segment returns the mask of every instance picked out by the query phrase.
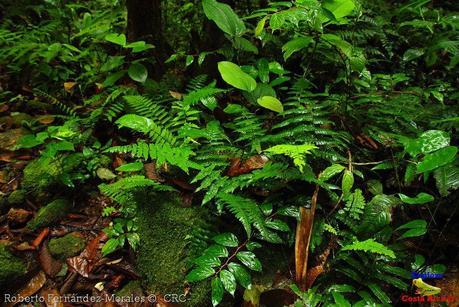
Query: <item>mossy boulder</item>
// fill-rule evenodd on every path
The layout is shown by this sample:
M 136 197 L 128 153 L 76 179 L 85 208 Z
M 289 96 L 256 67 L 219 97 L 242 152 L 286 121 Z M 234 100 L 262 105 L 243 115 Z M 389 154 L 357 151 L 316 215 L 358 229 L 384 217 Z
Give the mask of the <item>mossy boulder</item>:
M 14 280 L 26 274 L 27 270 L 25 263 L 19 258 L 10 253 L 6 246 L 0 243 L 0 288 L 10 283 Z
M 70 173 L 78 168 L 83 160 L 83 156 L 79 153 L 75 153 L 67 156 L 55 157 L 42 157 L 29 163 L 24 170 L 24 177 L 22 181 L 22 188 L 30 193 L 35 197 L 42 197 L 50 187 L 56 186 L 61 184 L 59 178 L 65 174 Z
M 59 259 L 63 260 L 77 255 L 85 248 L 86 242 L 85 238 L 81 234 L 76 232 L 72 232 L 60 238 L 55 238 L 51 239 L 48 245 L 49 250 L 52 255 Z
M 51 225 L 57 222 L 65 216 L 69 211 L 71 207 L 70 203 L 64 199 L 56 199 L 47 205 L 41 208 L 40 209 L 37 214 L 27 225 L 28 229 L 35 230 L 39 228 Z
M 189 242 L 186 237 L 193 233 L 197 227 L 205 227 L 207 218 L 205 212 L 202 208 L 188 207 L 183 207 L 177 197 L 166 194 L 150 197 L 151 200 L 138 207 L 138 230 L 140 237 L 140 244 L 137 265 L 139 271 L 143 276 L 148 290 L 156 294 L 184 294 L 185 278 L 191 259 L 196 255 L 190 255 Z M 208 306 L 210 302 L 210 285 L 207 280 L 202 282 L 193 284 L 187 302 L 182 306 Z
M 12 205 L 18 205 L 23 204 L 26 198 L 26 191 L 21 189 L 20 189 L 12 192 L 8 197 L 8 203 Z

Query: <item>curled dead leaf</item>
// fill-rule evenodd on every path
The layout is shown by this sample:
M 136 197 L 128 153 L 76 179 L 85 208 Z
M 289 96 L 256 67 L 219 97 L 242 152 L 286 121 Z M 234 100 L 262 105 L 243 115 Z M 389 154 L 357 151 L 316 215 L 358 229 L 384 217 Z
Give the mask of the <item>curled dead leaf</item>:
M 46 275 L 43 271 L 40 271 L 40 272 L 30 279 L 28 283 L 17 292 L 14 296 L 17 300 L 11 299 L 11 301 L 17 301 L 21 298 L 25 298 L 30 296 L 34 294 L 40 290 L 43 286 L 47 280 Z M 6 305 L 6 306 L 10 307 L 15 305 L 15 303 L 10 303 Z
M 77 84 L 76 82 L 64 82 L 64 90 L 69 93 L 73 93 L 72 92 L 74 88 Z
M 239 158 L 235 158 L 231 160 L 231 163 L 229 168 L 227 172 L 227 175 L 231 177 L 237 176 L 251 172 L 253 170 L 263 168 L 264 165 L 269 161 L 267 157 L 263 155 L 254 155 L 256 156 L 252 156 L 247 159 L 243 161 Z

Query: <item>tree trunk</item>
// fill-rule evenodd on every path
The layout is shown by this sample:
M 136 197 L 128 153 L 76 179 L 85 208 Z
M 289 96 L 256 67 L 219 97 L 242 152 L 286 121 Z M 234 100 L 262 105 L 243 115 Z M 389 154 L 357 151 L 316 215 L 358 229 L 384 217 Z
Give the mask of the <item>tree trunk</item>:
M 163 35 L 163 24 L 162 17 L 161 0 L 127 0 L 126 3 L 128 13 L 127 22 L 127 35 L 128 41 L 137 41 L 142 40 L 154 45 L 156 47 L 152 50 L 152 54 L 156 60 L 154 75 L 157 77 L 161 77 L 165 70 L 164 66 L 164 62 L 167 58 L 171 48 L 167 43 Z

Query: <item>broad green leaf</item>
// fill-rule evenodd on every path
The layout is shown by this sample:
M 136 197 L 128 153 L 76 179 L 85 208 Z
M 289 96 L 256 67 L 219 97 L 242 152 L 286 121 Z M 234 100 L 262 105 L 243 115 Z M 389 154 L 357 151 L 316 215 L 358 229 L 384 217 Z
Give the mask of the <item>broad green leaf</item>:
M 342 192 L 345 198 L 349 195 L 354 183 L 354 177 L 352 172 L 348 170 L 345 170 L 342 180 Z
M 123 172 L 134 172 L 138 171 L 143 170 L 144 166 L 142 162 L 132 162 L 134 163 L 130 163 L 124 164 L 115 169 L 118 171 Z
M 235 37 L 234 43 L 234 47 L 237 49 L 242 50 L 247 52 L 251 52 L 255 54 L 258 54 L 258 49 L 253 43 L 246 39 L 242 37 Z
M 403 57 L 403 61 L 408 62 L 414 59 L 421 57 L 425 52 L 423 49 L 419 48 L 410 48 L 404 53 Z
M 96 171 L 97 176 L 101 179 L 106 180 L 111 180 L 117 177 L 116 176 L 111 170 L 110 170 L 106 168 L 98 168 Z
M 426 228 L 427 224 L 428 223 L 424 220 L 420 219 L 416 220 L 414 220 L 404 224 L 396 229 L 397 230 L 415 228 Z
M 127 70 L 122 70 L 117 72 L 116 72 L 107 76 L 108 77 L 104 80 L 103 85 L 104 87 L 108 87 L 112 86 L 120 79 L 125 75 L 126 71 Z
M 101 251 L 103 256 L 105 256 L 113 252 L 119 247 L 120 247 L 120 243 L 118 239 L 114 238 L 110 238 L 103 246 Z
M 458 148 L 454 146 L 449 146 L 440 149 L 432 153 L 426 155 L 422 161 L 418 164 L 416 169 L 417 173 L 423 173 L 434 170 L 451 162 L 455 160 L 458 150 Z
M 276 98 L 271 96 L 264 96 L 260 98 L 257 101 L 259 105 L 267 109 L 271 110 L 275 112 L 280 113 L 284 111 L 282 103 Z
M 112 43 L 119 45 L 124 47 L 126 44 L 126 37 L 124 34 L 120 34 L 112 33 L 105 36 L 105 40 Z
M 267 17 L 263 17 L 258 23 L 255 29 L 254 33 L 256 37 L 258 37 L 262 35 L 266 23 Z
M 218 62 L 218 69 L 224 81 L 229 84 L 236 88 L 250 92 L 254 91 L 257 85 L 256 81 L 251 76 L 246 73 L 237 65 L 231 62 L 226 61 Z
M 368 180 L 366 184 L 369 192 L 375 195 L 383 194 L 383 187 L 382 183 L 378 180 Z
M 242 34 L 246 29 L 244 22 L 239 18 L 230 6 L 226 4 L 220 3 L 214 0 L 203 0 L 202 3 L 205 15 L 211 20 L 214 21 L 219 28 L 226 33 L 232 36 L 238 36 Z
M 263 83 L 269 83 L 269 62 L 264 58 L 263 58 L 257 61 L 258 76 Z
M 235 263 L 231 263 L 227 266 L 231 273 L 232 272 L 239 284 L 243 287 L 247 289 L 250 289 L 252 284 L 251 283 L 251 277 L 250 275 L 242 265 Z
M 194 269 L 186 276 L 186 280 L 189 282 L 195 282 L 206 279 L 207 278 L 213 275 L 215 272 L 213 268 L 206 266 L 202 267 L 198 267 Z
M 219 258 L 206 254 L 203 255 L 195 259 L 194 262 L 197 266 L 202 267 L 217 267 L 221 265 L 221 262 Z
M 444 166 L 434 171 L 434 176 L 436 183 L 437 188 L 442 196 L 448 196 L 449 192 L 455 190 L 459 188 L 459 167 L 455 166 Z
M 352 56 L 352 52 L 353 48 L 351 44 L 338 36 L 333 34 L 323 34 L 320 39 L 338 48 L 346 57 L 351 58 Z
M 447 132 L 436 130 L 430 130 L 421 134 L 419 137 L 421 148 L 421 152 L 424 153 L 429 153 L 433 152 L 450 145 L 450 137 Z
M 243 264 L 252 270 L 261 272 L 262 268 L 261 262 L 257 259 L 254 253 L 247 251 L 241 251 L 243 252 L 239 252 L 236 256 Z
M 285 61 L 294 53 L 308 46 L 313 42 L 313 38 L 309 37 L 299 37 L 290 41 L 283 45 L 282 50 L 284 54 L 283 56 Z
M 326 182 L 327 181 L 334 176 L 342 172 L 345 168 L 344 166 L 337 164 L 333 164 L 320 173 L 319 178 L 322 182 Z
M 247 250 L 252 251 L 256 249 L 256 248 L 260 248 L 263 246 L 260 243 L 256 242 L 249 242 L 246 246 Z
M 289 232 L 290 230 L 288 224 L 283 221 L 279 220 L 272 220 L 265 222 L 266 226 L 272 229 L 284 232 Z
M 424 220 L 414 220 L 412 221 L 407 223 L 397 228 L 396 231 L 405 229 L 409 229 L 401 235 L 398 239 L 399 240 L 411 237 L 415 237 L 424 235 L 427 231 L 427 222 Z
M 425 193 L 421 192 L 423 193 L 419 193 L 416 197 L 413 198 L 409 197 L 404 194 L 400 193 L 398 194 L 400 198 L 404 203 L 411 204 L 424 204 L 430 202 L 431 202 L 435 199 L 434 198 L 432 195 Z
M 368 287 L 372 292 L 382 303 L 386 305 L 390 305 L 391 301 L 391 300 L 387 295 L 381 288 L 379 285 L 372 283 L 367 285 L 369 286 Z
M 427 229 L 425 228 L 413 228 L 406 231 L 406 232 L 401 235 L 398 239 L 399 240 L 412 237 L 416 237 L 421 236 L 427 233 Z
M 218 276 L 217 276 L 213 278 L 211 282 L 211 296 L 212 304 L 213 306 L 217 306 L 222 300 L 224 291 L 222 282 Z
M 142 83 L 145 82 L 148 76 L 148 72 L 145 66 L 139 63 L 134 63 L 132 64 L 131 64 L 128 70 L 128 74 L 132 80 Z
M 228 251 L 225 247 L 221 245 L 215 244 L 216 245 L 212 245 L 205 250 L 203 254 L 211 256 L 216 257 L 227 257 L 228 255 Z
M 343 295 L 336 291 L 334 291 L 333 290 L 332 295 L 337 306 L 344 307 L 351 307 L 351 305 L 346 299 Z
M 186 57 L 186 61 L 185 66 L 187 67 L 191 65 L 194 61 L 194 57 L 191 55 L 187 55 Z
M 347 16 L 351 14 L 355 7 L 355 5 L 354 1 L 350 0 L 325 0 L 322 2 L 322 6 L 329 11 L 334 15 L 336 19 L 339 19 Z
M 230 233 L 223 233 L 213 237 L 213 239 L 215 242 L 224 246 L 231 247 L 237 247 L 239 243 L 237 238 L 234 234 Z
M 234 296 L 235 291 L 237 286 L 236 284 L 236 280 L 233 274 L 227 270 L 222 270 L 220 273 L 220 278 L 225 289 L 228 292 L 232 295 Z
M 282 28 L 285 22 L 285 15 L 281 13 L 276 13 L 271 16 L 269 25 L 272 31 Z

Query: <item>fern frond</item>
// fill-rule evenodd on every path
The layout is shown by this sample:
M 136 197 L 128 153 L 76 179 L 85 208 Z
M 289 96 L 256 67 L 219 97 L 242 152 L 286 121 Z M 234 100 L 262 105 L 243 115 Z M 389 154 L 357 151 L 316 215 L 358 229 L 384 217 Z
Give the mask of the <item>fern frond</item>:
M 380 243 L 375 241 L 372 239 L 367 239 L 369 240 L 362 241 L 358 241 L 348 245 L 342 246 L 344 247 L 340 250 L 343 251 L 347 251 L 351 250 L 356 251 L 363 251 L 369 253 L 374 253 L 386 256 L 391 258 L 395 258 L 395 255 L 393 251 L 387 247 Z
M 168 145 L 172 146 L 177 144 L 177 139 L 169 130 L 158 125 L 152 120 L 146 117 L 141 116 L 133 114 L 127 114 L 118 119 L 115 123 L 121 128 L 126 127 L 149 136 L 149 138 L 157 144 L 160 145 L 168 144 Z
M 166 143 L 161 145 L 155 144 L 148 144 L 144 142 L 137 142 L 139 143 L 129 145 L 112 147 L 107 149 L 106 152 L 113 153 L 125 153 L 137 158 L 156 160 L 156 163 L 160 165 L 166 162 L 179 168 L 188 173 L 189 169 L 192 168 L 198 169 L 201 167 L 190 160 L 191 156 L 195 153 L 189 148 L 184 146 L 178 147 L 173 147 Z
M 72 117 L 76 117 L 77 116 L 75 110 L 60 101 L 56 98 L 38 89 L 34 89 L 33 91 L 36 96 L 41 97 L 45 99 L 50 103 L 54 105 L 64 113 Z

